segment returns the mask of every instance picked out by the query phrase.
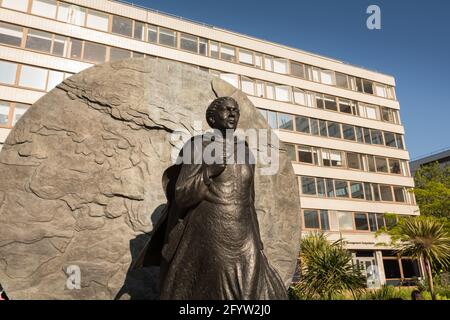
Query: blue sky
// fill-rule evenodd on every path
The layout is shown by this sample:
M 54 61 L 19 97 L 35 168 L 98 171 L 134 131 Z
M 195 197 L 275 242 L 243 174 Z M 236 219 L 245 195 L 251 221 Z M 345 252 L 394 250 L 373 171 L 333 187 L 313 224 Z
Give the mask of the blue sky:
M 377 1 L 355 0 L 336 1 L 332 0 L 293 1 L 283 0 L 272 1 L 242 0 L 215 1 L 199 0 L 134 0 L 133 3 L 208 24 L 308 51 L 334 58 L 392 75 L 396 78 L 397 85 L 396 89 L 401 108 L 401 118 L 406 130 L 406 143 L 412 158 L 450 146 L 450 1 L 444 0 L 411 1 L 403 0 Z M 366 28 L 366 8 L 373 3 L 381 8 L 381 30 L 370 30 Z

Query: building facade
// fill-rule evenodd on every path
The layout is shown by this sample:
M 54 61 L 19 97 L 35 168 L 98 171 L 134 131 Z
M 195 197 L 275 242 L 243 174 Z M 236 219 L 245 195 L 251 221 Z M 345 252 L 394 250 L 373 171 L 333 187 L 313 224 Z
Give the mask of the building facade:
M 436 162 L 439 163 L 440 167 L 445 167 L 446 165 L 450 165 L 450 149 L 432 153 L 426 156 L 420 157 L 410 162 L 410 165 L 411 175 L 414 176 L 414 173 L 422 166 L 428 165 Z
M 376 287 L 382 284 L 405 284 L 421 275 L 420 265 L 407 257 L 398 257 L 386 246 L 377 246 L 376 243 L 389 240 L 384 236 L 375 238 L 375 231 L 396 221 L 383 214 L 419 215 L 413 195 L 407 191 L 414 186 L 409 167 L 409 154 L 406 148 L 393 77 L 307 52 L 123 3 L 109 0 L 0 0 L 0 147 L 13 126 L 33 103 L 66 78 L 95 64 L 130 57 L 164 58 L 194 65 L 225 80 L 246 93 L 288 147 L 300 188 L 302 225 L 304 234 L 314 230 L 324 230 L 332 241 L 343 237 L 348 249 L 352 250 L 355 262 L 368 274 L 368 287 Z

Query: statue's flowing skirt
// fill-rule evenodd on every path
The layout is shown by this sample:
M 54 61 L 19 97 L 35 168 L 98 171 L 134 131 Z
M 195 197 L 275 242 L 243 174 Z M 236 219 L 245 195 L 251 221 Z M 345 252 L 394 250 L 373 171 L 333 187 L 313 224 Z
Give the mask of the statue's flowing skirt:
M 286 290 L 280 277 L 269 263 L 262 250 L 258 235 L 259 230 L 255 224 L 256 218 L 256 213 L 252 204 L 246 203 L 241 204 L 237 203 L 225 205 L 203 201 L 189 212 L 185 220 L 185 229 L 181 240 L 166 275 L 161 291 L 161 299 L 215 299 L 219 300 L 242 299 L 258 300 L 271 299 L 287 299 Z

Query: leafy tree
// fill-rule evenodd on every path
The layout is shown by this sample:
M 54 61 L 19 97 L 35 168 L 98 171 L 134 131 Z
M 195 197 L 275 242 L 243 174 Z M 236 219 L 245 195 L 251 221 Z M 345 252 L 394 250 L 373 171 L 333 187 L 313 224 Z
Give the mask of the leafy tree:
M 341 239 L 331 244 L 323 233 L 313 233 L 302 239 L 300 256 L 301 274 L 300 281 L 294 286 L 293 290 L 299 293 L 303 298 L 310 299 L 326 299 L 330 300 L 334 297 L 341 295 L 346 291 L 350 291 L 355 299 L 359 292 L 366 287 L 366 277 L 358 270 L 353 267 L 351 253 L 343 248 L 343 241 Z
M 396 225 L 390 228 L 382 230 L 391 236 L 391 244 L 401 256 L 409 256 L 418 259 L 423 259 L 427 275 L 428 284 L 433 300 L 436 296 L 434 291 L 432 270 L 433 266 L 448 267 L 450 264 L 450 235 L 445 225 L 441 220 L 431 216 L 419 216 L 415 217 L 400 217 Z
M 415 184 L 414 194 L 422 215 L 428 215 L 437 217 L 450 218 L 450 166 L 440 167 L 439 163 L 436 162 L 431 164 L 423 166 L 417 170 L 414 176 Z

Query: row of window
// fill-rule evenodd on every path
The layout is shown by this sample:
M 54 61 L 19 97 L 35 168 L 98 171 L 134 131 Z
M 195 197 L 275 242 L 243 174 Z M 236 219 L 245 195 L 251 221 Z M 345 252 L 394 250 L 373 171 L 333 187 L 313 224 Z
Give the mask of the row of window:
M 210 73 L 214 74 L 249 95 L 285 102 L 289 102 L 304 106 L 353 115 L 369 119 L 378 120 L 397 124 L 401 124 L 398 110 L 360 102 L 348 99 L 325 94 L 307 91 L 294 87 L 267 82 L 253 79 L 243 76 L 211 70 Z
M 410 204 L 414 204 L 414 197 L 404 186 L 395 186 L 364 182 L 342 180 L 336 179 L 304 176 L 300 176 L 300 189 L 302 195 L 306 195 L 333 198 L 347 198 L 364 200 L 368 201 L 405 203 Z
M 15 103 L 0 100 L 0 127 L 5 127 L 10 128 L 14 126 L 20 118 L 27 110 L 31 106 L 27 104 Z
M 68 38 L 68 37 L 57 35 L 47 32 L 4 23 L 0 23 L 0 43 L 19 47 L 50 54 L 58 56 L 81 60 L 92 63 L 102 63 L 106 61 L 114 61 L 126 58 L 135 57 L 143 57 L 143 54 L 119 48 L 110 47 L 100 44 L 82 40 Z
M 420 265 L 417 259 L 413 259 L 409 257 L 404 257 L 398 256 L 395 252 L 387 250 L 382 250 L 382 256 L 384 271 L 387 285 L 405 285 L 403 286 L 412 285 L 417 285 L 417 280 L 422 274 L 421 270 Z
M 343 168 L 358 170 L 369 172 L 386 173 L 398 175 L 409 176 L 409 173 L 407 161 L 396 159 L 370 155 L 338 150 L 321 148 L 302 145 L 285 144 L 289 155 L 292 161 L 320 166 Z
M 375 232 L 383 228 L 389 228 L 395 225 L 397 221 L 395 217 L 388 217 L 383 214 L 375 213 L 351 212 L 336 211 L 313 209 L 303 209 L 302 220 L 303 218 L 302 225 L 304 229 L 312 230 L 335 231 L 362 231 Z
M 373 105 L 324 94 L 306 91 L 293 87 L 260 81 L 233 74 L 222 73 L 211 70 L 212 74 L 217 75 L 226 81 L 250 95 L 286 102 L 290 102 L 305 106 L 349 114 L 366 118 L 399 124 L 400 120 L 398 111 L 390 108 Z M 114 61 L 126 58 L 145 56 L 141 53 L 135 52 L 119 48 L 111 47 L 100 44 L 66 37 L 42 31 L 0 22 L 0 43 L 19 47 L 59 56 L 80 60 L 92 63 L 102 63 L 106 61 Z
M 0 60 L 0 83 L 3 84 L 43 91 L 49 91 L 55 87 L 65 79 L 74 74 L 65 72 L 50 70 L 43 68 L 9 62 Z
M 348 124 L 343 124 L 335 122 L 312 118 L 261 109 L 258 109 L 266 120 L 267 120 L 271 128 L 292 131 L 317 136 L 341 139 L 360 143 L 385 146 L 405 150 L 402 135 L 385 131 L 360 127 Z
M 269 71 L 290 75 L 312 81 L 391 99 L 395 99 L 394 88 L 390 86 L 336 72 L 264 54 L 195 36 L 170 29 L 148 24 L 123 17 L 109 14 L 94 10 L 54 0 L 2 0 L 1 6 L 12 9 L 22 11 L 60 21 L 132 38 L 143 41 L 181 49 L 194 53 L 241 64 L 251 66 Z

